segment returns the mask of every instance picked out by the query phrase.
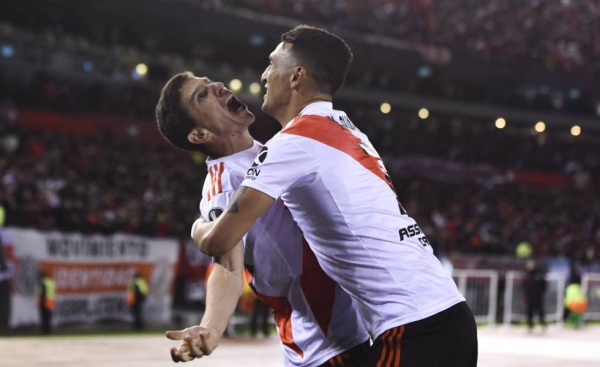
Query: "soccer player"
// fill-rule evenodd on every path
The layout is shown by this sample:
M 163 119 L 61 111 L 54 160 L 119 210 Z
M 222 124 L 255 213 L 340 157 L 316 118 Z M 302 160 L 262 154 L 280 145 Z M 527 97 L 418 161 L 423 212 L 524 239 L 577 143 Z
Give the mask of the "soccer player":
M 266 89 L 262 109 L 280 122 L 283 129 L 265 145 L 247 172 L 245 179 L 218 220 L 210 223 L 195 223 L 192 228 L 194 241 L 203 252 L 215 256 L 229 252 L 262 214 L 281 198 L 292 214 L 325 272 L 353 297 L 374 343 L 364 366 L 395 366 L 410 367 L 447 366 L 456 367 L 477 366 L 477 333 L 474 317 L 450 276 L 446 274 L 421 229 L 400 204 L 389 176 L 380 157 L 366 136 L 356 128 L 345 112 L 332 109 L 332 98 L 344 81 L 353 57 L 350 48 L 342 39 L 326 31 L 308 26 L 300 26 L 282 35 L 281 42 L 270 55 L 270 63 L 261 77 Z
M 183 331 L 167 332 L 169 338 L 183 341 L 180 347 L 171 351 L 174 362 L 184 361 L 210 354 L 217 345 L 237 304 L 241 291 L 243 264 L 253 274 L 251 285 L 260 300 L 273 309 L 283 351 L 285 366 L 359 366 L 359 361 L 366 357 L 368 349 L 368 334 L 350 296 L 324 273 L 283 202 L 279 199 L 255 223 L 237 246 L 231 251 L 216 258 L 216 265 L 208 280 L 206 312 L 200 325 Z M 221 84 L 205 78 L 198 78 L 189 73 L 182 73 L 173 77 L 164 88 L 156 110 L 158 128 L 167 140 L 180 149 L 199 151 L 207 154 L 208 175 L 202 191 L 203 196 L 200 207 L 202 221 L 216 220 L 228 204 L 262 147 L 249 135 L 248 128 L 255 118 L 245 105 Z

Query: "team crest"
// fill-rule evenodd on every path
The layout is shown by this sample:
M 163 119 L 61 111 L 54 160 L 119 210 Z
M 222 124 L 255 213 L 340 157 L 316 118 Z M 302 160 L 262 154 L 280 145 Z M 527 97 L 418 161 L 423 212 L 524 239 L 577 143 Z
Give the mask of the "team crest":
M 222 214 L 224 210 L 222 208 L 218 208 L 218 207 L 210 210 L 208 215 L 209 221 L 214 221 Z

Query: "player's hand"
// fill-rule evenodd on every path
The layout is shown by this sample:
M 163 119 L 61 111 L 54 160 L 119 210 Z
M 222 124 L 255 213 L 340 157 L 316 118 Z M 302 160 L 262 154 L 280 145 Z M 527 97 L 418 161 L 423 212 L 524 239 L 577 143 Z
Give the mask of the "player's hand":
M 187 362 L 192 360 L 196 358 L 190 355 L 189 349 L 186 342 L 184 341 L 183 341 L 178 348 L 171 348 L 170 352 L 173 362 Z
M 171 355 L 174 362 L 186 362 L 195 358 L 199 358 L 210 355 L 219 343 L 220 335 L 214 328 L 207 328 L 200 326 L 195 326 L 179 331 L 167 331 L 166 337 L 172 340 L 178 340 L 183 341 L 179 348 L 171 348 Z

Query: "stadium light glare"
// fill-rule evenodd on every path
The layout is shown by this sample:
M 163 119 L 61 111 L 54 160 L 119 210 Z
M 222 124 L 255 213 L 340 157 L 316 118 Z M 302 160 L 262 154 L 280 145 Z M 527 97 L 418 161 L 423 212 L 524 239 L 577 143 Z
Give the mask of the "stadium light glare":
M 90 61 L 86 61 L 82 64 L 82 68 L 85 72 L 89 73 L 93 71 L 93 63 Z
M 506 127 L 506 123 L 507 124 L 505 119 L 500 117 L 495 122 L 495 127 L 499 129 L 502 129 Z
M 261 90 L 261 86 L 259 83 L 255 82 L 254 82 L 250 84 L 249 89 L 252 94 L 255 95 L 259 94 Z
M 7 58 L 7 59 L 11 57 L 15 54 L 15 48 L 10 45 L 3 45 L 1 50 L 2 54 L 2 57 Z
M 577 125 L 573 125 L 570 131 L 571 135 L 575 136 L 579 136 L 581 133 L 581 127 Z
M 230 81 L 229 85 L 229 89 L 234 92 L 238 92 L 242 87 L 243 86 L 241 81 L 238 79 L 234 79 Z
M 380 111 L 384 114 L 388 114 L 391 110 L 391 105 L 389 103 L 385 102 L 383 103 L 382 103 L 380 107 Z
M 418 69 L 417 73 L 420 78 L 427 78 L 431 76 L 432 72 L 431 66 L 425 65 L 423 66 L 422 66 Z
M 6 44 L 1 47 L 1 53 L 4 58 L 9 58 L 13 56 L 15 52 L 14 48 L 13 46 L 9 44 Z
M 255 34 L 251 36 L 249 40 L 250 45 L 255 46 L 262 46 L 264 43 L 264 37 L 261 35 Z
M 148 68 L 146 64 L 142 63 L 139 63 L 135 68 L 135 72 L 141 76 L 145 76 L 147 73 L 148 72 Z
M 534 126 L 536 132 L 541 133 L 545 131 L 546 127 L 545 123 L 541 121 L 539 121 L 535 124 L 535 128 Z
M 418 113 L 418 116 L 422 119 L 427 119 L 429 117 L 429 113 L 428 109 L 424 108 L 421 108 Z
M 131 73 L 131 78 L 136 81 L 142 80 L 141 79 L 142 77 L 141 76 L 136 70 L 133 70 Z
M 581 95 L 581 90 L 577 88 L 573 88 L 568 91 L 568 97 L 571 99 L 578 99 Z

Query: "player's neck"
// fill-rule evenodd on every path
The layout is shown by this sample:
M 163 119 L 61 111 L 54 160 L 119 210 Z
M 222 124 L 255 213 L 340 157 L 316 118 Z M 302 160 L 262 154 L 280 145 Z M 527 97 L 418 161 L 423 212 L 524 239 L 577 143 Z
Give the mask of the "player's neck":
M 306 96 L 298 96 L 298 98 L 292 98 L 287 106 L 283 112 L 281 117 L 276 119 L 279 121 L 283 128 L 285 128 L 289 122 L 300 114 L 301 111 L 307 106 L 313 103 L 322 101 L 327 102 L 332 102 L 332 96 L 327 94 L 321 93 L 316 93 Z
M 254 140 L 247 129 L 246 131 L 231 133 L 219 141 L 216 145 L 215 149 L 212 149 L 212 152 L 210 156 L 213 159 L 217 159 L 235 154 L 242 151 L 249 149 L 254 144 Z

